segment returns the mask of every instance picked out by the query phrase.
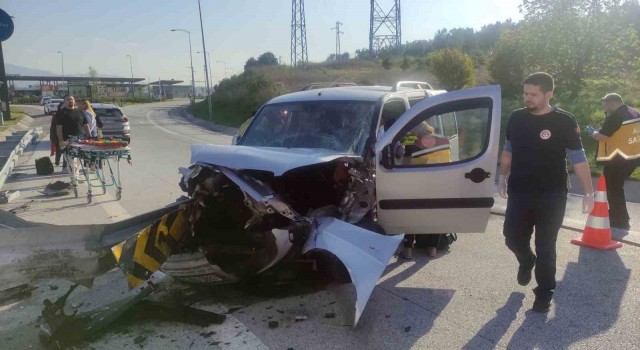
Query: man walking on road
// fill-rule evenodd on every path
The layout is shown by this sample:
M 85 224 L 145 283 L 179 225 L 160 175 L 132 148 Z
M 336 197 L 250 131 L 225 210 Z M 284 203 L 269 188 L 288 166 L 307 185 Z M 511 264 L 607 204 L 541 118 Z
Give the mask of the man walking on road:
M 630 219 L 626 205 L 626 200 L 624 192 L 624 183 L 628 179 L 635 169 L 640 163 L 640 159 L 632 160 L 627 160 L 618 154 L 614 158 L 606 162 L 603 170 L 606 182 L 607 196 L 609 207 L 610 227 L 626 230 L 630 228 Z M 605 113 L 606 117 L 602 127 L 597 132 L 592 126 L 587 126 L 588 134 L 597 141 L 606 141 L 615 134 L 625 121 L 640 118 L 640 115 L 638 111 L 625 105 L 621 96 L 616 93 L 609 93 L 601 99 L 603 109 Z
M 68 96 L 65 100 L 63 107 L 56 114 L 55 120 L 56 128 L 56 132 L 60 150 L 63 150 L 70 136 L 75 136 L 82 137 L 84 129 L 84 134 L 90 134 L 89 126 L 85 117 L 84 113 L 75 106 L 75 100 L 73 96 Z M 66 158 L 63 158 L 63 166 L 62 173 L 68 173 Z M 78 169 L 78 167 L 74 165 L 74 170 Z
M 526 107 L 512 112 L 507 125 L 505 146 L 501 156 L 501 166 L 499 182 L 499 195 L 508 199 L 504 227 L 505 244 L 515 255 L 519 263 L 517 278 L 519 284 L 525 286 L 531 281 L 533 267 L 538 285 L 534 290 L 536 298 L 532 309 L 537 312 L 548 313 L 556 283 L 556 242 L 558 233 L 564 218 L 568 188 L 568 178 L 566 166 L 566 157 L 570 157 L 575 173 L 580 177 L 585 195 L 583 201 L 583 213 L 589 213 L 593 206 L 593 190 L 589 168 L 579 134 L 579 128 L 575 119 L 570 113 L 550 105 L 554 87 L 553 77 L 546 73 L 534 73 L 524 80 L 524 100 Z M 530 241 L 535 227 L 535 255 L 530 246 Z

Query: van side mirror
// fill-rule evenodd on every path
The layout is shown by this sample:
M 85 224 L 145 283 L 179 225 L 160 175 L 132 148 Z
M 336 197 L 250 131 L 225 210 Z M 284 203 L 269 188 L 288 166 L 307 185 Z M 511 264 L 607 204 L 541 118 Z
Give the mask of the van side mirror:
M 393 145 L 389 144 L 382 149 L 381 160 L 380 158 L 380 163 L 385 169 L 389 170 L 393 168 L 394 162 L 393 157 L 394 159 L 394 152 L 392 152 L 392 146 Z

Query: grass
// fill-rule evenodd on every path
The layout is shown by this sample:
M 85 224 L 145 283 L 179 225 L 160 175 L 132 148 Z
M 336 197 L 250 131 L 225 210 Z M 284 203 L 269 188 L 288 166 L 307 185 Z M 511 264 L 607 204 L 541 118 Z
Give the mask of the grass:
M 5 131 L 14 126 L 26 115 L 20 108 L 10 106 L 10 110 L 12 118 L 11 120 L 4 120 L 4 126 L 0 126 L 0 132 L 1 132 Z

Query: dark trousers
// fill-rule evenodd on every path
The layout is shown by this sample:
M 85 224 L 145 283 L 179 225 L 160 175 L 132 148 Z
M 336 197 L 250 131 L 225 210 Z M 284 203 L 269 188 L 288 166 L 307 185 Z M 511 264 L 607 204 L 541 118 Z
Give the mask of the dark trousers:
M 532 193 L 516 193 L 509 191 L 504 228 L 505 244 L 515 255 L 521 267 L 532 267 L 534 255 L 530 245 L 530 241 L 535 227 L 535 253 L 537 257 L 535 264 L 535 277 L 538 285 L 534 290 L 537 299 L 547 302 L 551 300 L 556 284 L 556 243 L 558 232 L 562 224 L 565 212 L 567 195 L 566 191 L 561 190 L 557 191 Z
M 624 228 L 629 226 L 629 222 L 630 218 L 627 210 L 624 189 L 624 184 L 639 163 L 636 161 L 627 161 L 617 158 L 607 163 L 606 163 L 603 170 L 606 182 L 607 196 L 609 207 L 609 211 L 610 223 L 612 227 Z

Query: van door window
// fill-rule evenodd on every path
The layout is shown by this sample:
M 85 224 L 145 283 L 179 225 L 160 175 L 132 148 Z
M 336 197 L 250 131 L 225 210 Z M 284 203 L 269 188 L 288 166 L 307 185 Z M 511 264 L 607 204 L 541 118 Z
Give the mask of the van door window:
M 406 111 L 406 107 L 403 100 L 392 100 L 385 103 L 382 110 L 381 114 L 380 125 L 384 126 L 384 130 L 388 130 L 391 125 Z

